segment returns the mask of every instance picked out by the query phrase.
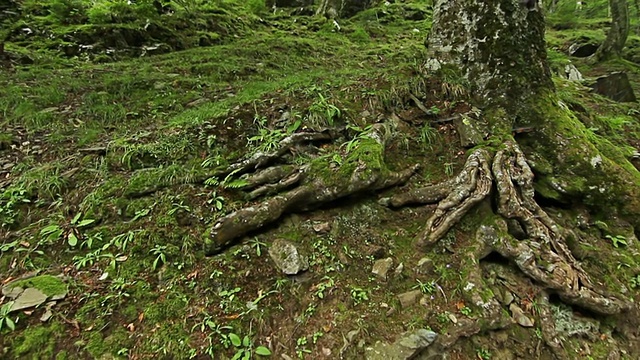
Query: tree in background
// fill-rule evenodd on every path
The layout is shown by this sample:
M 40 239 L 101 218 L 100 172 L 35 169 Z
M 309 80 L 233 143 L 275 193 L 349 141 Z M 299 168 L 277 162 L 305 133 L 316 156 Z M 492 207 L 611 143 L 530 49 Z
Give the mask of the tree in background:
M 626 0 L 609 0 L 609 3 L 611 15 L 611 26 L 605 40 L 596 53 L 596 58 L 600 61 L 620 56 L 626 42 L 630 30 L 628 5 Z

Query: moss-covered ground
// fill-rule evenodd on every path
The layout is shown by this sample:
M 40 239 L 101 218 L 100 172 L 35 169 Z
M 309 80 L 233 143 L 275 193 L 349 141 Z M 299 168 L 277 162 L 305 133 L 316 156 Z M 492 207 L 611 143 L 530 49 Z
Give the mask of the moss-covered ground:
M 419 75 L 424 54 L 423 41 L 430 27 L 428 1 L 400 2 L 366 11 L 338 24 L 315 16 L 300 16 L 224 1 L 199 15 L 180 8 L 165 30 L 173 34 L 161 39 L 162 29 L 150 35 L 139 31 L 143 24 L 104 20 L 98 9 L 73 23 L 61 25 L 45 6 L 16 22 L 5 48 L 11 58 L 0 71 L 0 282 L 31 273 L 66 276 L 70 294 L 53 308 L 54 316 L 45 323 L 38 320 L 43 309 L 12 315 L 17 329 L 0 328 L 0 358 L 62 359 L 231 358 L 240 351 L 254 352 L 258 346 L 268 347 L 277 359 L 282 354 L 307 359 L 362 358 L 365 346 L 378 340 L 391 341 L 402 331 L 427 327 L 442 333 L 460 318 L 473 317 L 481 311 L 461 301 L 466 271 L 462 250 L 485 215 L 477 208 L 428 253 L 416 251 L 413 242 L 432 208 L 428 206 L 391 210 L 378 204 L 376 194 L 350 198 L 317 211 L 288 215 L 281 223 L 245 238 L 219 255 L 208 258 L 203 255 L 204 236 L 216 219 L 246 205 L 238 177 L 211 180 L 214 171 L 260 149 L 268 149 L 292 131 L 349 125 L 341 141 L 320 148 L 339 167 L 362 129 L 395 113 L 403 124 L 386 149 L 386 165 L 393 171 L 418 163 L 424 165 L 408 186 L 415 187 L 453 177 L 466 160 L 452 122 L 428 123 L 469 109 L 454 96 L 464 91 L 464 83 Z M 640 108 L 636 103 L 619 104 L 592 94 L 584 86 L 555 78 L 558 93 L 592 137 L 618 156 L 631 157 L 640 147 Z M 612 242 L 611 238 L 632 239 L 627 226 L 600 214 L 588 226 L 589 241 L 578 244 L 585 268 L 600 280 L 635 297 L 640 283 L 640 263 L 636 244 Z M 559 31 L 553 18 L 548 35 L 552 66 L 570 61 L 563 51 L 582 33 L 601 41 L 605 12 L 576 17 L 568 28 Z M 310 257 L 310 270 L 302 276 L 287 277 L 277 270 L 266 251 L 277 237 L 295 241 Z M 500 358 L 500 349 L 510 340 L 494 341 L 497 334 L 459 342 L 451 358 Z M 625 59 L 594 65 L 587 60 L 570 59 L 586 76 L 593 77 L 612 70 L 625 70 L 640 92 L 640 65 Z M 567 344 L 567 351 L 584 355 L 584 344 L 589 341 L 594 359 L 607 350 L 606 337 L 615 335 L 605 319 L 598 319 L 597 339 L 581 338 Z M 535 351 L 537 328 L 508 330 L 515 347 Z M 544 197 L 559 219 L 580 218 L 583 209 L 566 208 L 566 202 L 547 192 Z M 533 284 L 521 278 L 512 290 L 535 317 Z M 499 275 L 500 259 L 491 258 L 481 266 L 487 274 L 487 295 L 505 275 Z M 426 302 L 401 310 L 397 295 L 417 288 L 424 291 Z M 395 260 L 387 282 L 370 273 L 374 261 L 385 256 Z M 154 41 L 176 36 L 165 54 L 137 56 Z M 93 52 L 78 52 L 79 34 L 105 39 Z M 437 116 L 428 118 L 407 94 L 417 94 Z M 428 254 L 433 265 L 425 271 L 415 270 L 419 259 Z M 246 345 L 234 346 L 231 334 L 251 339 Z M 177 24 L 193 17 L 198 21 L 179 32 Z M 322 223 L 330 223 L 327 232 L 313 230 Z M 25 26 L 33 28 L 35 36 L 21 34 Z M 630 54 L 640 38 L 630 36 Z M 126 50 L 114 55 L 106 50 L 119 46 Z M 129 42 L 124 28 L 136 30 Z M 295 161 L 309 162 L 301 152 Z M 60 231 L 42 232 L 53 226 Z

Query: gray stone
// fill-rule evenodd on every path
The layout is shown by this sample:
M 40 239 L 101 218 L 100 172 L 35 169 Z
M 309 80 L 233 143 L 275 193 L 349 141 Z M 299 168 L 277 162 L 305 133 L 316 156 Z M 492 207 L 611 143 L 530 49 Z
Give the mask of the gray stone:
M 581 43 L 573 43 L 569 48 L 569 55 L 576 57 L 588 57 L 592 55 L 596 52 L 599 47 L 599 44 L 593 43 L 579 44 Z
M 591 86 L 595 92 L 618 102 L 635 102 L 636 98 L 626 73 L 622 72 L 615 72 L 608 75 L 597 78 L 596 83 Z
M 393 259 L 391 258 L 387 258 L 379 260 L 378 260 L 374 263 L 372 271 L 373 275 L 374 274 L 379 278 L 383 280 L 387 280 L 387 274 L 391 268 L 393 264 Z
M 503 302 L 503 304 L 508 306 L 509 305 L 514 301 L 514 297 L 512 293 L 511 292 L 507 290 L 504 295 Z
M 365 358 L 368 360 L 406 360 L 413 359 L 436 340 L 437 334 L 432 331 L 424 329 L 421 329 L 403 334 L 397 341 L 392 344 L 389 344 L 379 341 L 374 345 L 365 349 Z
M 324 234 L 329 233 L 329 232 L 331 229 L 330 223 L 328 222 L 321 222 L 323 223 L 318 223 L 313 225 L 313 229 L 316 233 L 320 234 Z
M 481 121 L 475 112 L 472 111 L 462 115 L 454 120 L 454 124 L 460 136 L 461 144 L 464 147 L 472 147 L 482 142 L 488 133 L 486 125 L 483 121 Z
M 568 80 L 573 81 L 582 81 L 583 77 L 579 70 L 573 65 L 571 64 L 567 64 L 569 65 L 566 65 L 564 70 L 565 72 L 565 76 Z
M 402 307 L 402 308 L 406 308 L 411 306 L 417 302 L 420 298 L 422 296 L 422 292 L 419 290 L 415 290 L 411 291 L 400 294 L 397 296 L 399 300 Z
M 6 286 L 4 287 L 3 287 L 1 292 L 3 296 L 5 296 L 11 299 L 15 299 L 25 290 L 21 287 L 17 286 L 10 287 Z
M 533 320 L 526 316 L 523 310 L 518 306 L 514 303 L 511 303 L 509 307 L 510 310 L 512 314 L 512 317 L 520 326 L 525 327 L 532 327 L 535 325 L 534 324 Z
M 396 268 L 394 271 L 395 276 L 400 276 L 402 273 L 404 269 L 404 264 L 402 263 L 400 263 Z
M 433 272 L 435 267 L 434 266 L 433 262 L 430 258 L 426 257 L 422 257 L 418 262 L 416 268 L 416 272 L 419 274 L 429 274 Z
M 294 243 L 283 239 L 276 239 L 269 249 L 269 253 L 278 268 L 288 275 L 294 275 L 299 273 L 308 269 L 309 265 L 307 257 L 302 255 Z
M 27 288 L 20 294 L 11 307 L 10 311 L 16 311 L 26 309 L 37 306 L 43 303 L 47 300 L 47 296 L 39 290 L 34 288 Z

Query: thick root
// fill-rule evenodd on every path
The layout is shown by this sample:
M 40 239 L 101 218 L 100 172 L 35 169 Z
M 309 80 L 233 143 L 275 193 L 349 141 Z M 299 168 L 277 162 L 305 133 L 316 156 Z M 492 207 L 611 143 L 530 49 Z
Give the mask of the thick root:
M 350 164 L 334 172 L 329 172 L 329 176 L 309 180 L 305 182 L 304 175 L 307 170 L 320 167 L 329 169 L 328 162 L 301 168 L 297 173 L 283 176 L 278 183 L 263 185 L 252 192 L 249 196 L 254 197 L 261 196 L 272 191 L 280 191 L 301 182 L 300 186 L 265 200 L 259 204 L 241 209 L 219 219 L 211 229 L 205 248 L 206 255 L 212 255 L 227 247 L 236 239 L 276 221 L 284 214 L 299 211 L 306 211 L 326 203 L 358 193 L 370 191 L 375 191 L 401 184 L 407 181 L 418 169 L 417 165 L 400 172 L 390 172 L 376 160 L 383 159 L 386 135 L 386 128 L 381 124 L 375 124 L 361 139 L 361 146 L 369 146 L 368 152 L 380 152 L 370 163 L 359 158 L 356 153 L 350 160 Z M 245 169 L 249 165 L 245 164 L 238 168 Z M 280 175 L 284 172 L 276 171 Z
M 590 278 L 575 258 L 566 244 L 566 231 L 545 213 L 534 200 L 533 173 L 526 161 L 525 156 L 515 142 L 507 142 L 503 150 L 497 152 L 492 160 L 488 152 L 482 149 L 476 150 L 471 154 L 460 174 L 453 180 L 396 196 L 384 202 L 390 206 L 399 206 L 409 203 L 428 203 L 439 201 L 436 209 L 427 222 L 425 229 L 417 238 L 418 245 L 423 247 L 434 243 L 444 236 L 471 208 L 489 195 L 495 178 L 497 193 L 497 213 L 503 218 L 494 221 L 493 225 L 482 225 L 477 236 L 491 249 L 514 262 L 521 271 L 547 289 L 559 295 L 563 301 L 602 314 L 616 314 L 629 309 L 631 305 L 629 302 L 607 294 L 603 289 L 596 289 Z M 519 241 L 509 234 L 507 226 L 504 219 L 513 219 L 519 223 L 524 231 L 524 239 Z M 443 196 L 443 190 L 450 186 L 448 196 Z

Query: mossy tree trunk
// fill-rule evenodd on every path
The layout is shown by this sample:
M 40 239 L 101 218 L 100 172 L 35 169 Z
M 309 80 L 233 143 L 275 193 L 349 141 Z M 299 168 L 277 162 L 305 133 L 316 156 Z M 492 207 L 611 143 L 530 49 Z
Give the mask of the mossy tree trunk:
M 597 51 L 596 55 L 597 59 L 601 61 L 620 56 L 626 42 L 629 32 L 630 27 L 628 9 L 628 5 L 626 0 L 609 0 L 609 3 L 611 15 L 611 26 L 604 42 Z
M 568 245 L 576 236 L 572 229 L 561 226 L 536 201 L 539 196 L 583 202 L 594 211 L 608 212 L 625 217 L 638 229 L 640 173 L 612 148 L 592 143 L 583 126 L 557 98 L 548 65 L 544 40 L 544 19 L 535 2 L 516 0 L 437 0 L 434 6 L 433 28 L 426 42 L 429 55 L 425 65 L 429 75 L 438 74 L 444 83 L 451 81 L 468 86 L 468 100 L 481 114 L 458 123 L 460 134 L 474 134 L 462 142 L 474 147 L 460 174 L 452 180 L 399 194 L 383 201 L 387 206 L 398 207 L 410 203 L 430 203 L 438 205 L 416 240 L 420 249 L 427 250 L 438 241 L 474 207 L 483 207 L 483 216 L 468 256 L 474 267 L 489 253 L 499 253 L 537 283 L 543 292 L 555 294 L 566 303 L 600 314 L 617 314 L 632 309 L 632 302 L 621 294 L 612 293 L 584 269 Z M 477 276 L 462 280 L 477 285 L 462 294 L 469 303 L 484 303 L 483 325 L 474 325 L 442 342 L 449 344 L 458 337 L 505 326 L 500 305 L 481 297 L 482 279 Z M 543 324 L 543 338 L 558 358 L 566 358 L 563 348 L 550 339 L 554 338 L 553 324 Z M 514 129 L 530 127 L 531 132 L 516 139 Z

